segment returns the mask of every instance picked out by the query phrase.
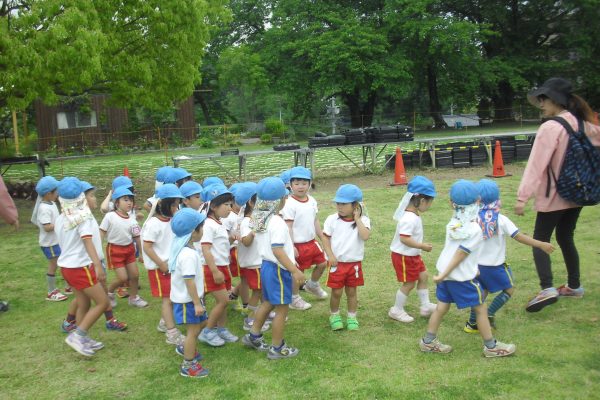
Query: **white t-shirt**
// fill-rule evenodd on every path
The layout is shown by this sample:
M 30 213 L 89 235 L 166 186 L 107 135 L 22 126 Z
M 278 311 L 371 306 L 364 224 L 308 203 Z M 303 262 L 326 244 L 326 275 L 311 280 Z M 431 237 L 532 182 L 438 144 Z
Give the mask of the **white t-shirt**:
M 186 279 L 193 279 L 195 283 L 197 291 L 199 297 L 202 298 L 204 294 L 204 275 L 201 261 L 198 254 L 195 250 L 188 247 L 184 247 L 179 254 L 177 258 L 175 270 L 171 273 L 171 285 L 170 298 L 173 303 L 188 303 L 193 300 L 187 289 L 185 282 Z
M 315 239 L 316 234 L 315 229 L 315 220 L 318 210 L 317 201 L 310 195 L 304 200 L 299 200 L 292 195 L 287 198 L 287 199 L 281 213 L 285 221 L 294 221 L 292 226 L 293 238 L 294 243 L 305 243 Z
M 58 259 L 58 266 L 62 268 L 78 268 L 90 265 L 92 261 L 85 248 L 83 238 L 93 238 L 96 224 L 93 219 L 88 219 L 81 223 L 73 229 L 65 230 L 65 217 L 61 213 L 55 222 L 55 230 L 61 250 L 61 254 Z
M 294 246 L 292 242 L 286 222 L 278 215 L 273 215 L 268 222 L 266 231 L 264 232 L 257 233 L 254 240 L 257 241 L 259 253 L 262 259 L 278 264 L 279 264 L 278 259 L 273 255 L 272 247 L 283 247 L 286 254 L 291 261 L 295 263 L 294 250 Z M 282 265 L 278 265 L 283 269 L 286 269 Z
M 159 198 L 154 195 L 153 196 L 149 198 L 146 200 L 150 205 L 152 207 L 158 202 Z
M 357 228 L 353 218 L 344 219 L 336 213 L 327 217 L 324 224 L 323 233 L 330 238 L 332 251 L 339 262 L 351 262 L 362 261 L 364 257 L 364 241 L 359 237 Z M 369 218 L 365 216 L 361 216 L 361 220 L 366 228 L 370 229 L 370 222 Z
M 445 280 L 459 281 L 461 282 L 468 281 L 475 278 L 478 272 L 478 263 L 482 247 L 483 235 L 480 227 L 477 222 L 469 222 L 467 229 L 469 236 L 465 239 L 457 240 L 451 238 L 449 234 L 450 230 L 449 223 L 446 228 L 446 236 L 445 245 L 437 261 L 436 267 L 439 273 L 443 273 L 446 269 L 448 265 L 455 253 L 459 248 L 463 251 L 469 254 L 448 276 Z
M 46 232 L 42 226 L 46 224 L 54 224 L 60 213 L 55 202 L 51 202 L 41 201 L 38 206 L 37 219 L 37 224 L 39 228 L 39 245 L 42 247 L 50 247 L 58 244 L 58 239 L 54 231 Z
M 239 243 L 238 248 L 238 262 L 241 268 L 256 268 L 260 267 L 262 263 L 262 259 L 259 253 L 257 241 L 255 237 L 250 246 L 246 246 L 241 242 Z M 248 236 L 252 231 L 250 228 L 250 217 L 244 217 L 240 225 L 240 234 L 242 238 Z
M 403 244 L 400 239 L 400 236 L 409 236 L 417 242 L 422 244 L 424 235 L 421 217 L 414 212 L 406 211 L 402 216 L 398 222 L 396 229 L 390 248 L 391 251 L 400 254 L 407 256 L 416 256 L 421 254 L 422 250 L 417 248 L 410 247 Z
M 205 221 L 203 228 L 203 235 L 201 241 L 200 240 L 201 245 L 207 244 L 211 244 L 211 253 L 217 266 L 222 266 L 229 265 L 230 245 L 228 233 L 225 227 L 221 222 L 216 220 L 212 217 L 208 217 Z
M 481 266 L 498 266 L 504 264 L 506 259 L 506 236 L 513 237 L 519 233 L 519 230 L 513 222 L 507 217 L 499 213 L 497 223 L 497 233 L 491 238 L 483 240 L 482 247 L 478 263 Z
M 228 232 L 228 233 L 233 234 L 239 233 L 239 227 L 241 220 L 243 217 L 232 211 L 231 211 L 229 215 L 225 218 L 221 218 L 221 222 Z M 236 247 L 238 244 L 237 240 L 230 244 L 230 248 Z
M 147 221 L 142 229 L 141 236 L 142 242 L 147 242 L 152 243 L 153 248 L 158 257 L 163 261 L 167 261 L 170 253 L 171 245 L 173 238 L 173 233 L 170 224 L 170 219 L 162 219 L 157 216 L 154 216 Z M 144 265 L 147 270 L 156 270 L 158 267 L 143 250 L 143 245 L 142 248 L 142 253 L 144 261 Z
M 92 222 L 93 228 L 92 241 L 93 243 L 99 258 L 101 261 L 105 259 L 101 236 L 99 226 L 95 218 L 91 220 Z
M 134 238 L 140 236 L 140 228 L 135 218 L 129 215 L 125 218 L 113 210 L 105 215 L 100 225 L 100 229 L 106 233 L 106 238 L 108 243 L 123 246 L 131 244 Z

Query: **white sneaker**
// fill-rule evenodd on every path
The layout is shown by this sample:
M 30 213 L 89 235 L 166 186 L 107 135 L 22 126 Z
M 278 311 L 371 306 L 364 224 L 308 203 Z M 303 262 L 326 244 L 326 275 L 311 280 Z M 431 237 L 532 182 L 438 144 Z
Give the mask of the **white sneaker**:
M 388 316 L 393 319 L 404 323 L 410 323 L 414 321 L 414 318 L 408 314 L 402 309 L 403 310 L 400 310 L 395 307 L 391 307 L 388 313 Z
M 198 336 L 198 340 L 207 344 L 213 347 L 219 347 L 224 345 L 225 341 L 218 333 L 216 328 L 210 329 L 205 327 Z
M 436 309 L 437 305 L 433 303 L 430 303 L 426 305 L 422 305 L 420 308 L 420 315 L 424 317 L 429 317 Z
M 314 286 L 310 284 L 310 281 L 308 281 L 305 286 L 305 290 L 316 296 L 319 299 L 326 299 L 328 296 L 327 292 L 321 288 L 319 283 L 317 282 Z
M 167 329 L 166 322 L 161 318 L 157 326 L 157 330 L 160 332 L 165 333 L 167 332 Z
M 298 297 L 292 299 L 291 304 L 290 302 L 289 308 L 295 310 L 307 310 L 311 308 L 312 306 L 311 304 L 305 301 L 302 297 L 298 296 Z
M 170 335 L 168 332 L 165 334 L 166 338 L 166 342 L 167 344 L 178 345 L 183 345 L 185 341 L 185 337 L 178 329 L 174 334 Z
M 227 343 L 232 343 L 236 342 L 240 339 L 239 338 L 231 333 L 227 328 L 223 327 L 218 327 L 217 330 L 217 335 Z
M 71 332 L 67 337 L 65 341 L 69 346 L 79 353 L 87 357 L 94 356 L 95 352 L 89 345 L 87 339 L 79 335 L 75 332 Z
M 111 308 L 113 308 L 113 309 L 117 307 L 117 303 L 116 298 L 114 293 L 109 293 L 111 292 L 107 293 L 108 297 L 110 301 Z
M 244 320 L 243 329 L 246 331 L 250 331 L 254 324 L 254 319 L 246 318 L 244 318 Z M 267 319 L 261 328 L 261 333 L 263 333 L 267 331 L 270 327 L 271 324 Z
M 147 306 L 148 306 L 148 302 L 147 302 L 144 300 L 138 295 L 134 296 L 136 297 L 129 297 L 128 302 L 130 306 L 134 306 L 139 308 L 143 308 Z
M 68 297 L 62 293 L 57 289 L 54 289 L 52 292 L 48 293 L 46 299 L 47 301 L 58 302 L 66 300 Z

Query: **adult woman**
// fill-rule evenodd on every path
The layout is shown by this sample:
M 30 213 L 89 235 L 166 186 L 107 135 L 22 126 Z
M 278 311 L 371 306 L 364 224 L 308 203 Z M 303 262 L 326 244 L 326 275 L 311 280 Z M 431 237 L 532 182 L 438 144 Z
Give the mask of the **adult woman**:
M 561 249 L 567 270 L 568 283 L 556 289 L 553 285 L 550 256 L 539 249 L 533 248 L 534 260 L 540 281 L 541 291 L 528 303 L 526 310 L 534 313 L 557 301 L 559 296 L 582 297 L 584 292 L 580 282 L 579 269 L 579 258 L 573 237 L 581 207 L 560 197 L 557 192 L 554 179 L 548 179 L 548 172 L 553 173 L 558 179 L 568 144 L 568 133 L 560 123 L 552 120 L 543 123 L 538 130 L 532 150 L 518 190 L 515 211 L 516 215 L 523 215 L 525 206 L 529 198 L 534 197 L 537 214 L 533 238 L 547 243 L 556 229 L 556 239 Z M 544 117 L 563 117 L 576 131 L 578 127 L 578 119 L 584 121 L 586 134 L 594 146 L 600 146 L 600 127 L 592 124 L 594 116 L 590 107 L 582 98 L 573 93 L 571 83 L 563 78 L 551 78 L 538 88 L 528 93 L 528 100 L 535 106 L 541 109 Z

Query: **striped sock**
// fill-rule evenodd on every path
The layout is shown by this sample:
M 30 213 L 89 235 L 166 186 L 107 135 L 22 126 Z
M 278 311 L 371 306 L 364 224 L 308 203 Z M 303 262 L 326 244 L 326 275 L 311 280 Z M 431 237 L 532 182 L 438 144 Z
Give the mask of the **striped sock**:
M 55 275 L 47 274 L 47 279 L 48 293 L 50 293 L 56 289 L 56 280 Z
M 512 297 L 507 293 L 503 291 L 501 293 L 496 296 L 490 305 L 488 309 L 488 315 L 494 317 L 495 313 Z
M 476 323 L 476 315 L 473 308 L 471 308 L 470 314 L 468 322 L 472 325 L 475 325 Z

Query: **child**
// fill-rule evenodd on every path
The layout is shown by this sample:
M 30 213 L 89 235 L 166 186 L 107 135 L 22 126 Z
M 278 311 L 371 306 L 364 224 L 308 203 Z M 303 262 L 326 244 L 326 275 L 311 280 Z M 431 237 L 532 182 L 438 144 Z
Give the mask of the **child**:
M 285 185 L 286 189 L 291 191 L 290 183 L 290 179 L 291 169 L 290 171 L 289 169 L 282 172 L 279 177 L 281 178 Z
M 158 200 L 155 193 L 165 182 L 165 179 L 168 173 L 169 175 L 169 170 L 174 167 L 168 166 L 164 166 L 157 169 L 155 180 L 155 184 L 154 193 L 151 197 L 147 199 L 143 206 L 144 210 L 148 212 L 152 209 L 152 207 Z
M 46 300 L 57 302 L 66 300 L 67 296 L 60 292 L 56 287 L 56 280 L 55 276 L 57 267 L 57 260 L 61 253 L 57 237 L 54 230 L 54 224 L 56 219 L 59 215 L 59 211 L 55 202 L 58 196 L 57 192 L 58 182 L 53 176 L 44 176 L 37 184 L 35 189 L 39 196 L 32 217 L 32 222 L 38 226 L 39 230 L 39 244 L 42 251 L 48 260 L 47 277 L 47 293 Z
M 147 270 L 152 296 L 162 298 L 161 317 L 156 330 L 166 333 L 166 344 L 182 345 L 185 338 L 175 326 L 172 304 L 170 298 L 171 281 L 167 262 L 170 252 L 173 235 L 170 225 L 170 220 L 178 210 L 182 196 L 178 187 L 173 184 L 165 184 L 158 189 L 156 193 L 159 200 L 153 207 L 142 229 L 141 235 L 144 265 Z
M 484 342 L 483 353 L 485 357 L 497 357 L 508 356 L 516 352 L 516 346 L 512 344 L 504 344 L 494 339 L 487 316 L 487 309 L 482 296 L 482 288 L 476 279 L 478 258 L 480 254 L 482 238 L 481 230 L 477 220 L 479 208 L 479 194 L 475 184 L 465 180 L 459 180 L 452 185 L 450 192 L 450 202 L 455 213 L 446 227 L 446 241 L 437 263 L 438 274 L 433 277 L 434 281 L 438 284 L 436 292 L 438 300 L 437 308 L 431 315 L 425 336 L 419 341 L 420 348 L 422 352 L 448 353 L 452 350 L 451 346 L 441 343 L 437 338 L 437 332 L 443 317 L 449 309 L 452 302 L 460 309 L 470 307 L 474 309 L 480 334 Z
M 110 304 L 103 287 L 98 282 L 98 278 L 104 280 L 105 276 L 101 266 L 96 273 L 95 267 L 101 264 L 92 239 L 94 229 L 92 212 L 87 205 L 80 181 L 73 177 L 66 177 L 58 184 L 58 193 L 62 211 L 55 223 L 55 230 L 61 249 L 61 254 L 58 259 L 58 265 L 65 280 L 74 290 L 77 303 L 77 328 L 68 335 L 65 342 L 77 352 L 88 357 L 93 356 L 96 352 L 104 347 L 103 343 L 95 341 L 88 336 L 88 331 Z M 90 307 L 92 299 L 96 305 Z
M 230 236 L 220 220 L 229 215 L 232 206 L 233 196 L 224 185 L 215 184 L 204 188 L 203 198 L 208 202 L 207 211 L 207 218 L 204 224 L 203 235 L 201 240 L 202 252 L 205 260 L 204 266 L 205 292 L 210 294 L 215 298 L 216 303 L 210 312 L 207 324 L 199 336 L 199 340 L 213 347 L 223 346 L 227 342 L 231 343 L 237 341 L 238 337 L 234 335 L 225 327 L 227 320 L 226 308 L 229 296 L 228 292 L 231 288 L 231 279 L 229 267 Z
M 315 239 L 316 235 L 322 239 L 322 232 L 317 216 L 318 209 L 316 200 L 308 194 L 311 183 L 311 171 L 304 167 L 298 166 L 290 169 L 290 183 L 293 194 L 288 198 L 282 211 L 282 215 L 288 226 L 294 243 L 296 260 L 298 267 L 301 271 L 308 269 L 313 265 L 317 265 L 305 285 L 305 289 L 313 294 L 319 299 L 324 299 L 328 297 L 327 293 L 320 287 L 319 282 L 327 264 L 324 253 Z M 307 302 L 299 296 L 299 286 L 294 285 L 290 308 L 297 310 L 307 310 L 313 306 Z
M 106 253 L 108 258 L 108 269 L 116 272 L 116 278 L 108 287 L 108 296 L 114 309 L 117 305 L 114 291 L 121 285 L 129 282 L 129 305 L 141 308 L 145 307 L 149 304 L 138 295 L 138 286 L 139 274 L 136 259 L 134 240 L 138 248 L 141 248 L 140 233 L 140 228 L 136 220 L 130 215 L 134 204 L 132 192 L 123 185 L 115 189 L 111 196 L 115 210 L 106 214 L 100 225 L 102 236 L 106 237 L 107 243 Z
M 234 310 L 239 311 L 248 315 L 249 311 L 247 307 L 249 303 L 249 289 L 246 281 L 241 276 L 241 265 L 239 261 L 239 250 L 240 224 L 244 216 L 241 212 L 246 203 L 242 200 L 246 200 L 247 188 L 243 186 L 247 183 L 235 183 L 230 186 L 229 190 L 232 194 L 234 198 L 232 206 L 232 210 L 228 216 L 222 220 L 223 224 L 226 228 L 230 236 L 233 241 L 230 248 L 230 270 L 232 278 L 236 277 L 240 277 L 240 281 L 233 289 L 229 295 L 229 300 L 234 302 Z M 255 193 L 256 183 L 246 182 L 252 185 Z M 238 191 L 242 190 L 242 198 L 238 198 Z
M 484 300 L 489 293 L 501 292 L 494 299 L 488 308 L 488 318 L 491 326 L 495 329 L 495 314 L 512 296 L 514 292 L 512 272 L 510 267 L 506 262 L 506 237 L 510 236 L 518 242 L 540 249 L 549 255 L 554 249 L 552 244 L 534 239 L 520 232 L 511 220 L 500 212 L 501 203 L 499 198 L 500 194 L 498 186 L 495 182 L 488 179 L 481 179 L 477 185 L 483 206 L 479 213 L 479 222 L 483 232 L 483 241 L 481 253 L 478 261 L 479 275 L 477 279 L 484 290 L 483 294 Z M 468 333 L 474 333 L 478 332 L 475 313 L 472 309 L 469 319 L 465 324 L 464 331 Z
M 294 259 L 294 249 L 289 230 L 279 212 L 284 205 L 287 192 L 282 179 L 275 177 L 270 177 L 259 181 L 257 188 L 257 202 L 252 214 L 252 229 L 255 233 L 260 254 L 262 258 L 261 277 L 263 300 L 255 315 L 254 323 L 249 333 L 243 337 L 242 344 L 260 351 L 268 351 L 267 359 L 279 359 L 297 356 L 299 350 L 286 344 L 284 340 L 284 328 L 289 306 L 292 300 L 292 279 L 299 285 L 304 279 L 304 274 L 296 266 Z M 274 308 L 275 316 L 272 323 L 272 343 L 269 347 L 264 341 L 261 329 L 269 314 Z
M 196 343 L 197 337 L 207 320 L 207 315 L 203 305 L 204 285 L 204 277 L 198 252 L 194 248 L 193 243 L 200 241 L 202 234 L 202 225 L 206 217 L 191 208 L 186 208 L 177 212 L 171 221 L 171 227 L 175 236 L 171 248 L 169 259 L 169 270 L 171 274 L 171 285 L 170 298 L 173 304 L 173 312 L 176 324 L 186 324 L 187 332 L 184 344 L 176 347 L 176 352 L 185 358 L 180 368 L 180 375 L 187 377 L 200 378 L 208 376 L 208 371 L 198 362 L 203 358 L 196 350 Z
M 330 316 L 329 321 L 331 329 L 335 331 L 343 329 L 344 325 L 340 316 L 339 307 L 342 294 L 345 288 L 347 299 L 347 329 L 351 331 L 359 329 L 359 324 L 356 317 L 358 304 L 357 295 L 357 287 L 365 285 L 362 270 L 362 261 L 364 257 L 364 244 L 370 235 L 370 219 L 362 214 L 362 207 L 360 203 L 363 199 L 362 191 L 356 186 L 351 184 L 346 184 L 339 187 L 333 200 L 336 204 L 337 213 L 328 216 L 324 224 L 324 247 L 329 259 L 330 269 L 327 281 L 327 286 L 333 289 L 330 304 Z
M 186 170 L 182 168 L 170 168 L 166 173 L 164 179 L 165 183 L 174 184 L 178 187 L 180 187 L 186 182 L 192 179 L 192 174 Z
M 201 208 L 203 202 L 201 198 L 201 194 L 204 188 L 198 183 L 194 181 L 186 181 L 180 188 L 181 193 L 184 198 L 183 198 L 182 202 L 184 207 L 190 208 L 197 211 Z
M 421 257 L 421 251 L 431 252 L 432 244 L 423 242 L 423 227 L 420 215 L 429 209 L 436 194 L 434 184 L 427 178 L 420 176 L 415 176 L 408 184 L 407 191 L 394 215 L 394 219 L 398 222 L 393 240 L 390 247 L 392 263 L 396 272 L 397 281 L 403 284 L 397 291 L 395 304 L 390 309 L 388 313 L 390 318 L 406 323 L 412 323 L 415 319 L 403 309 L 408 296 L 416 284 L 418 297 L 420 301 L 420 315 L 426 317 L 430 316 L 437 306 L 430 302 L 427 284 L 428 278 L 428 273 Z

